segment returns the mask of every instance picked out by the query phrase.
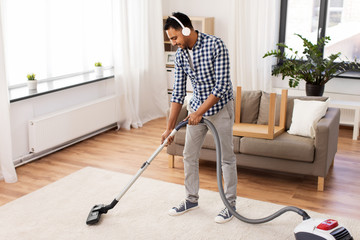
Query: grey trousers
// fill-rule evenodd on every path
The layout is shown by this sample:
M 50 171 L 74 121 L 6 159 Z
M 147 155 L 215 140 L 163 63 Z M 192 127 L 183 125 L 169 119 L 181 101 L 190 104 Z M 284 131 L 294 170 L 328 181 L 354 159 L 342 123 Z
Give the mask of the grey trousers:
M 226 198 L 232 206 L 236 205 L 237 174 L 236 159 L 233 149 L 233 143 L 232 134 L 234 119 L 234 105 L 233 101 L 229 101 L 217 114 L 205 118 L 212 122 L 217 130 L 221 142 L 222 160 L 222 168 L 224 183 L 224 190 Z M 186 131 L 186 139 L 183 153 L 184 159 L 185 182 L 186 200 L 193 202 L 197 202 L 199 198 L 198 191 L 199 193 L 199 160 L 200 150 L 204 141 L 208 129 L 206 125 L 201 124 L 197 125 L 188 125 Z M 189 113 L 194 112 L 195 111 L 189 108 Z

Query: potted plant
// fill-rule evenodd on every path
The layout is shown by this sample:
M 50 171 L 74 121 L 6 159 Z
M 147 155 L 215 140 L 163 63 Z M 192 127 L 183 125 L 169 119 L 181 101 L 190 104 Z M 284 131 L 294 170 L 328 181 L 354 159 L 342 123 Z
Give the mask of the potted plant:
M 302 39 L 304 48 L 303 56 L 299 57 L 298 52 L 293 50 L 293 49 L 282 43 L 277 44 L 277 46 L 287 49 L 291 52 L 290 56 L 283 51 L 277 50 L 268 51 L 263 57 L 273 56 L 278 58 L 280 64 L 276 65 L 272 70 L 272 75 L 279 76 L 277 75 L 282 74 L 282 81 L 285 77 L 289 77 L 289 87 L 297 87 L 299 83 L 303 79 L 306 83 L 306 94 L 309 96 L 322 96 L 324 89 L 326 83 L 332 79 L 349 70 L 359 70 L 359 64 L 356 60 L 353 62 L 346 62 L 341 60 L 340 57 L 341 53 L 332 54 L 326 58 L 323 57 L 322 51 L 327 43 L 331 40 L 329 36 L 319 39 L 317 44 L 314 44 L 299 34 L 294 34 Z
M 103 76 L 103 70 L 102 63 L 100 62 L 96 62 L 95 65 L 95 75 L 96 77 L 100 77 Z
M 28 82 L 28 86 L 29 90 L 36 90 L 37 88 L 37 80 L 35 79 L 35 75 L 33 72 L 32 74 L 28 74 L 27 76 Z

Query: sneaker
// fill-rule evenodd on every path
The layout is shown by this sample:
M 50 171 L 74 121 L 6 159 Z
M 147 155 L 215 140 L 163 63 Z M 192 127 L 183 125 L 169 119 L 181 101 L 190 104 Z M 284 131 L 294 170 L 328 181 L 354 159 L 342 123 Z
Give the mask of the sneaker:
M 177 207 L 173 207 L 173 208 L 169 210 L 169 215 L 174 216 L 180 215 L 188 211 L 198 208 L 198 203 L 193 203 L 187 200 L 183 200 Z
M 218 223 L 225 223 L 229 221 L 234 217 L 231 213 L 231 211 L 230 213 L 226 207 L 215 217 L 215 222 Z M 236 210 L 236 207 L 233 207 L 234 210 Z

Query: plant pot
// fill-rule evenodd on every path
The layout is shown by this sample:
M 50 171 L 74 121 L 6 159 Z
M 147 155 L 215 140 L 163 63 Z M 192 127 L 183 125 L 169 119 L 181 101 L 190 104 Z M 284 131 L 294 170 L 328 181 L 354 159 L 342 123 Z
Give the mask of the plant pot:
M 37 88 L 37 80 L 28 80 L 28 89 L 31 90 L 36 90 Z
M 95 76 L 98 77 L 102 77 L 103 75 L 103 67 L 95 67 Z
M 306 95 L 309 96 L 323 96 L 325 85 L 315 85 L 307 83 L 306 84 Z

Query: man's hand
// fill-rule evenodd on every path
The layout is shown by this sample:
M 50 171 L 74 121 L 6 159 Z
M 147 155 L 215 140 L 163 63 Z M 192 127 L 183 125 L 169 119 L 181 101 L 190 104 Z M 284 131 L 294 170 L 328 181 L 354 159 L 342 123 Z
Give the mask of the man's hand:
M 194 112 L 188 115 L 186 119 L 185 117 L 185 120 L 188 120 L 188 124 L 191 125 L 197 125 L 201 120 L 204 114 L 219 101 L 220 98 L 216 97 L 212 94 L 209 95 L 209 96 L 201 106 Z
M 161 144 L 163 144 L 163 143 L 168 136 L 169 136 L 172 131 L 173 130 L 167 130 L 162 134 L 161 139 Z M 174 137 L 172 136 L 168 138 L 168 142 L 167 142 L 166 146 L 169 146 L 173 141 Z
M 176 121 L 178 117 L 182 107 L 182 104 L 177 103 L 172 101 L 170 111 L 169 118 L 165 132 L 162 134 L 161 139 L 161 143 L 162 145 L 165 140 L 170 134 L 175 127 Z M 173 137 L 169 137 L 168 142 L 166 145 L 166 146 L 170 145 L 173 141 L 174 138 Z
M 194 112 L 188 115 L 184 120 L 184 121 L 187 120 L 188 120 L 188 124 L 191 125 L 196 125 L 201 121 L 202 117 L 202 115 L 199 115 L 197 111 L 195 112 Z

